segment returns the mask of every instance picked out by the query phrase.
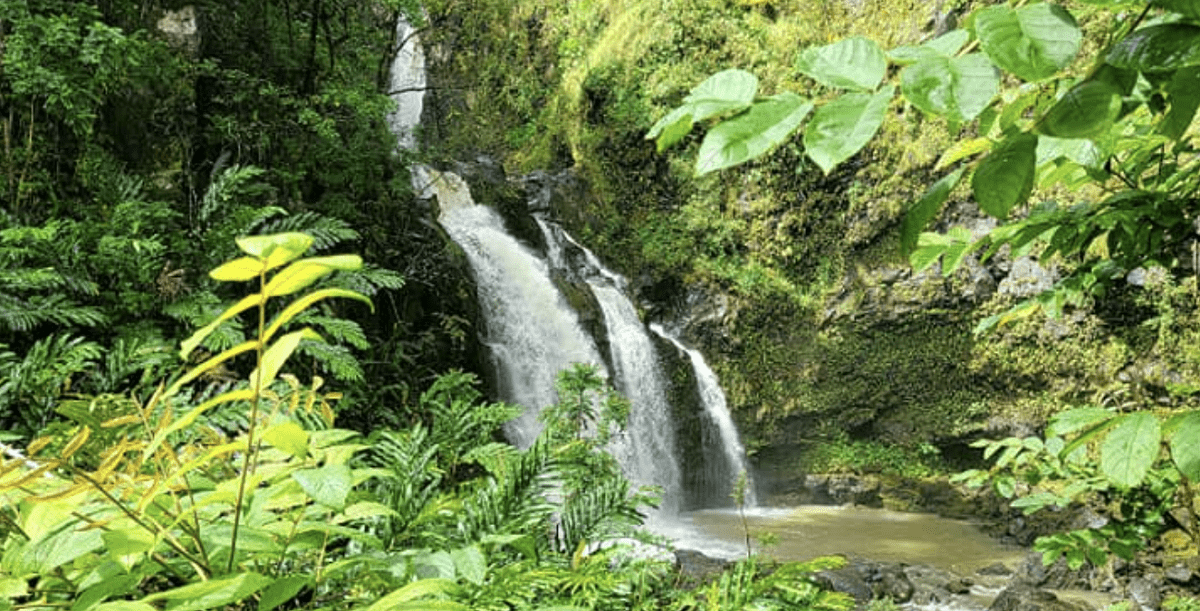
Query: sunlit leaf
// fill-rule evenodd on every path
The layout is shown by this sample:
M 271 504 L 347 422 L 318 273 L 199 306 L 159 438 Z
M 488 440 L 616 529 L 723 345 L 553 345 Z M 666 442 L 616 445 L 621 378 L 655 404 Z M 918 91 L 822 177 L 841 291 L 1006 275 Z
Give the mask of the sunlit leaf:
M 864 147 L 875 135 L 883 122 L 886 110 L 894 94 L 894 89 L 889 87 L 875 94 L 855 93 L 845 94 L 818 108 L 804 131 L 805 152 L 827 174 L 840 163 L 848 159 Z
M 270 426 L 263 434 L 262 439 L 268 444 L 298 458 L 303 458 L 307 455 L 309 438 L 307 432 L 295 422 L 289 420 Z
M 231 576 L 193 583 L 169 590 L 154 593 L 140 600 L 145 603 L 166 600 L 166 611 L 200 611 L 230 605 L 246 599 L 271 584 L 274 579 L 254 572 L 245 572 Z
M 297 261 L 275 274 L 262 291 L 267 297 L 276 297 L 291 294 L 307 287 L 320 278 L 336 270 L 355 270 L 362 267 L 362 258 L 356 255 L 338 255 L 336 256 L 310 258 Z
M 482 585 L 487 573 L 487 561 L 478 546 L 471 546 L 454 550 L 450 552 L 457 574 L 474 585 Z
M 245 281 L 257 278 L 264 269 L 263 261 L 250 257 L 242 257 L 225 263 L 209 272 L 210 277 L 219 281 Z
M 986 57 L 978 53 L 950 58 L 942 56 L 926 58 L 904 69 L 901 76 L 903 93 L 910 102 L 925 112 L 945 116 L 955 123 L 962 123 L 972 120 L 989 105 L 999 90 L 999 79 L 995 68 Z
M 789 92 L 756 103 L 746 112 L 721 123 L 708 132 L 700 148 L 696 168 L 701 175 L 745 162 L 760 156 L 787 139 L 797 128 L 812 108 L 811 102 Z
M 874 41 L 860 37 L 851 37 L 825 46 L 809 48 L 801 52 L 797 61 L 797 69 L 825 85 L 831 87 L 862 90 L 873 90 L 881 83 L 886 71 L 886 60 L 882 51 Z
M 225 310 L 214 320 L 204 327 L 198 330 L 190 337 L 181 343 L 180 358 L 186 361 L 193 350 L 197 347 L 218 327 L 226 321 L 259 304 L 263 298 L 259 292 L 245 297 L 236 304 Z
M 322 337 L 311 329 L 307 328 L 286 334 L 277 340 L 263 352 L 261 363 L 249 376 L 250 388 L 264 388 L 270 385 L 275 379 L 278 373 L 302 340 L 306 339 L 318 341 L 323 341 Z
M 941 170 L 961 160 L 992 149 L 993 143 L 989 138 L 984 137 L 961 140 L 954 143 L 942 154 L 935 166 L 934 170 Z
M 292 476 L 306 493 L 316 502 L 335 510 L 341 510 L 345 508 L 346 499 L 352 487 L 351 471 L 348 466 L 341 464 L 331 464 L 318 468 L 295 471 Z
M 267 235 L 239 237 L 235 240 L 240 250 L 263 261 L 267 270 L 273 269 L 299 257 L 312 246 L 314 239 L 306 234 L 294 232 Z
M 974 29 L 985 52 L 997 66 L 1027 81 L 1036 81 L 1050 77 L 1070 62 L 1079 50 L 1082 35 L 1073 17 L 1064 8 L 1048 3 L 1037 3 L 1017 9 L 1002 5 L 984 8 L 974 13 Z
M 976 170 L 972 180 L 972 188 L 976 201 L 987 214 L 1000 219 L 1006 218 L 1013 208 L 1025 202 L 1032 190 L 1036 173 L 1037 136 L 1030 134 L 1017 134 L 1006 139 L 997 145 Z
M 344 289 L 321 289 L 304 295 L 298 298 L 287 306 L 270 324 L 263 334 L 263 341 L 269 341 L 280 328 L 299 314 L 318 301 L 329 298 L 338 297 L 354 299 L 365 303 L 374 311 L 374 305 L 370 299 L 360 293 Z
M 1076 408 L 1057 413 L 1052 418 L 1046 430 L 1047 436 L 1062 436 L 1072 434 L 1114 416 L 1112 410 L 1096 407 Z
M 718 115 L 747 108 L 754 100 L 758 87 L 758 78 L 751 73 L 738 69 L 728 69 L 713 75 L 692 90 L 685 100 L 685 105 L 691 109 L 692 121 L 699 122 Z
M 1161 434 L 1159 421 L 1153 414 L 1146 412 L 1135 412 L 1120 416 L 1101 445 L 1101 470 L 1109 481 L 1120 487 L 1129 488 L 1139 485 L 1145 477 L 1160 451 Z

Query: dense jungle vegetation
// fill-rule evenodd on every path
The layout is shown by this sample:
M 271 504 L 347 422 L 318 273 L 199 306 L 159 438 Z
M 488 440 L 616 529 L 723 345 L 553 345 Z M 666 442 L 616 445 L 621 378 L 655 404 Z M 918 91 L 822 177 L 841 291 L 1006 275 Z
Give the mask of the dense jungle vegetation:
M 553 204 L 563 222 L 636 283 L 649 317 L 687 319 L 681 305 L 694 296 L 712 315 L 685 323 L 717 367 L 767 482 L 781 489 L 808 468 L 944 475 L 969 441 L 994 433 L 984 452 L 998 461 L 965 474 L 1031 511 L 1086 500 L 1111 510 L 1106 527 L 1063 533 L 1038 543 L 1047 560 L 1101 564 L 1131 554 L 1175 526 L 1162 518 L 1177 509 L 1193 515 L 1184 539 L 1200 539 L 1192 481 L 1200 477 L 1195 239 L 1196 113 L 1200 95 L 1200 8 L 1194 0 L 940 3 L 729 0 L 486 0 L 270 1 L 0 0 L 0 442 L 0 608 L 199 611 L 216 607 L 422 609 L 847 609 L 851 600 L 813 585 L 812 573 L 838 560 L 778 566 L 752 555 L 705 584 L 684 583 L 668 562 L 627 552 L 656 491 L 633 489 L 601 445 L 622 423 L 622 405 L 586 367 L 565 372 L 543 436 L 525 451 L 503 444 L 500 427 L 515 408 L 488 401 L 474 374 L 476 305 L 464 262 L 408 187 L 409 152 L 398 152 L 384 119 L 397 16 L 420 22 L 434 70 L 423 155 L 436 164 L 491 154 L 510 172 L 573 168 L 591 195 Z

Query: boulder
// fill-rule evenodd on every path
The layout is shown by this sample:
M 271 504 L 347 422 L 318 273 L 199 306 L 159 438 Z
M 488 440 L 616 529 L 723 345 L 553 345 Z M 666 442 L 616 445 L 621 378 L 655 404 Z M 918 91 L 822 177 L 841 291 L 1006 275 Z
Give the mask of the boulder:
M 1014 585 L 1005 589 L 998 595 L 989 608 L 989 611 L 1087 611 L 1079 605 L 1059 599 L 1056 595 L 1051 592 L 1024 585 Z

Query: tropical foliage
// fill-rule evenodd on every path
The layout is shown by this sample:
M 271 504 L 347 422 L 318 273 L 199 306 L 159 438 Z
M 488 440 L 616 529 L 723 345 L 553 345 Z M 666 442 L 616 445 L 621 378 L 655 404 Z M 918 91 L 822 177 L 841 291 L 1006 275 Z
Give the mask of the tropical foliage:
M 260 609 L 364 608 L 369 609 L 739 609 L 752 602 L 780 609 L 847 609 L 847 598 L 819 590 L 810 575 L 839 561 L 787 565 L 765 572 L 756 558 L 740 563 L 699 597 L 674 590 L 669 562 L 641 558 L 628 547 L 643 519 L 644 495 L 632 493 L 615 462 L 584 429 L 598 422 L 564 415 L 585 413 L 588 396 L 609 394 L 593 370 L 582 368 L 563 376 L 564 403 L 549 413 L 563 415 L 526 451 L 496 441 L 501 423 L 517 414 L 508 405 L 480 404 L 471 377 L 452 372 L 421 397 L 434 419 L 399 430 L 378 430 L 369 437 L 334 426 L 337 394 L 323 391 L 320 377 L 303 384 L 285 369 L 304 341 L 323 341 L 304 315 L 329 299 L 371 300 L 354 290 L 313 286 L 323 277 L 360 268 L 358 255 L 302 257 L 315 240 L 300 232 L 238 238 L 243 255 L 211 270 L 210 278 L 223 282 L 252 282 L 258 286 L 180 344 L 185 360 L 222 327 L 240 320 L 252 329 L 248 340 L 229 347 L 156 386 L 148 400 L 119 395 L 63 409 L 80 423 L 19 448 L 6 445 L 0 466 L 1 608 L 66 607 L 98 610 L 206 609 L 253 605 Z M 247 370 L 249 375 L 218 383 L 211 375 L 220 368 Z M 620 428 L 619 410 L 599 424 Z

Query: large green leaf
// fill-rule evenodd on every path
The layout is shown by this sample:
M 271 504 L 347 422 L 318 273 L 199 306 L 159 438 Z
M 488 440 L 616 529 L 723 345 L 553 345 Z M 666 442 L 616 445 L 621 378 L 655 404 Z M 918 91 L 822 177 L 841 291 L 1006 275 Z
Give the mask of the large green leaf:
M 303 458 L 307 455 L 309 438 L 307 433 L 300 425 L 293 421 L 286 420 L 270 426 L 263 434 L 262 440 L 268 444 L 298 458 Z
M 1115 485 L 1127 488 L 1137 486 L 1142 482 L 1160 451 L 1161 434 L 1159 421 L 1153 414 L 1146 412 L 1136 412 L 1121 416 L 1108 434 L 1101 446 L 1101 470 L 1107 479 Z
M 245 281 L 258 277 L 266 269 L 262 260 L 252 257 L 242 257 L 227 262 L 209 272 L 210 277 L 218 281 L 230 282 Z
M 1170 440 L 1170 449 L 1172 458 L 1178 469 L 1184 476 L 1193 481 L 1200 481 L 1200 412 L 1193 411 L 1185 415 L 1180 421 Z
M 950 58 L 942 56 L 925 58 L 903 70 L 901 84 L 903 93 L 910 102 L 925 112 L 945 116 L 955 123 L 962 123 L 972 120 L 989 105 L 999 89 L 999 80 L 995 68 L 986 57 L 978 53 Z
M 456 606 L 452 608 L 467 610 L 467 607 L 446 601 L 437 599 L 448 597 L 458 590 L 457 585 L 452 581 L 444 579 L 422 579 L 406 585 L 382 597 L 362 611 L 389 611 L 402 608 L 421 608 L 406 606 L 418 601 L 423 604 L 429 605 L 430 609 L 439 609 L 451 607 L 434 607 L 431 603 L 448 603 Z
M 974 13 L 974 29 L 985 52 L 997 66 L 1027 81 L 1036 81 L 1050 77 L 1070 62 L 1079 50 L 1082 35 L 1073 17 L 1061 7 L 1047 3 L 1038 3 L 1015 10 L 1003 5 L 984 8 Z
M 208 581 L 193 583 L 169 590 L 155 593 L 144 598 L 139 602 L 148 603 L 163 600 L 168 601 L 165 610 L 170 611 L 198 611 L 231 605 L 247 598 L 271 584 L 274 579 L 254 572 L 247 572 L 228 577 L 212 579 Z
M 1200 26 L 1182 23 L 1170 23 L 1150 26 L 1133 32 L 1111 48 L 1106 58 L 1107 62 L 1119 68 L 1133 69 L 1148 73 L 1167 72 L 1190 66 L 1200 65 Z
M 1167 96 L 1170 107 L 1159 128 L 1161 133 L 1168 138 L 1179 139 L 1185 134 L 1195 118 L 1197 110 L 1200 106 L 1200 68 L 1192 67 L 1179 70 L 1167 86 Z
M 1074 433 L 1094 425 L 1102 421 L 1113 417 L 1114 413 L 1110 410 L 1097 407 L 1084 407 L 1067 410 L 1054 415 L 1046 431 L 1046 436 L 1062 436 Z
M 1151 3 L 1157 6 L 1181 14 L 1192 19 L 1200 19 L 1200 0 L 1155 0 Z
M 736 69 L 729 69 L 713 75 L 692 90 L 682 105 L 658 121 L 647 133 L 646 139 L 657 139 L 656 145 L 659 153 L 673 145 L 689 133 L 695 123 L 721 114 L 743 110 L 752 104 L 758 88 L 758 78 L 751 73 Z
M 278 579 L 263 591 L 257 609 L 261 611 L 270 611 L 275 608 L 294 599 L 297 593 L 302 589 L 312 583 L 313 579 L 310 575 L 293 574 L 282 577 Z
M 914 204 L 906 214 L 903 222 L 901 234 L 901 243 L 903 252 L 907 254 L 913 253 L 918 243 L 919 235 L 923 229 L 936 215 L 962 177 L 964 170 L 960 168 L 940 179 L 929 188 L 919 201 Z
M 301 330 L 286 334 L 280 338 L 263 352 L 260 366 L 250 373 L 249 379 L 250 387 L 254 389 L 265 388 L 273 382 L 278 373 L 302 340 L 307 339 L 317 341 L 323 341 L 322 337 L 310 328 L 306 327 Z
M 472 584 L 478 586 L 482 584 L 486 576 L 487 568 L 487 561 L 479 547 L 475 545 L 451 551 L 450 553 L 457 575 L 465 579 Z
M 848 93 L 818 108 L 805 129 L 804 142 L 806 153 L 827 174 L 836 166 L 861 150 L 874 136 L 883 122 L 886 110 L 894 94 L 894 88 L 889 87 L 875 94 Z
M 970 34 L 967 30 L 956 29 L 919 46 L 904 46 L 898 47 L 888 52 L 888 57 L 891 61 L 903 65 L 914 63 L 922 59 L 941 56 L 948 57 L 955 55 L 970 38 Z
M 339 511 L 344 509 L 347 497 L 352 487 L 351 471 L 348 466 L 341 464 L 331 464 L 318 468 L 295 471 L 292 476 L 300 485 L 303 490 L 315 501 L 325 506 Z
M 787 92 L 756 103 L 746 112 L 721 123 L 712 128 L 706 135 L 699 152 L 696 168 L 701 175 L 742 163 L 758 157 L 787 139 L 797 128 L 812 108 L 812 103 L 792 93 Z
M 1036 162 L 1037 136 L 1030 134 L 1017 134 L 1004 140 L 981 162 L 972 179 L 972 188 L 976 201 L 987 214 L 1000 219 L 1006 218 L 1012 208 L 1025 202 L 1032 190 L 1036 173 Z
M 729 69 L 713 75 L 696 87 L 685 100 L 685 105 L 691 108 L 692 120 L 698 122 L 728 112 L 745 109 L 751 105 L 758 90 L 758 80 L 756 76 L 743 70 Z
M 825 85 L 831 87 L 862 90 L 873 90 L 879 85 L 886 73 L 887 62 L 883 52 L 874 41 L 859 37 L 851 37 L 825 46 L 808 48 L 801 52 L 797 61 L 797 69 Z
M 1046 135 L 1062 138 L 1090 138 L 1104 134 L 1112 127 L 1120 113 L 1122 105 L 1121 91 L 1112 83 L 1102 80 L 1091 80 L 1076 85 L 1054 104 L 1038 124 L 1039 130 Z

